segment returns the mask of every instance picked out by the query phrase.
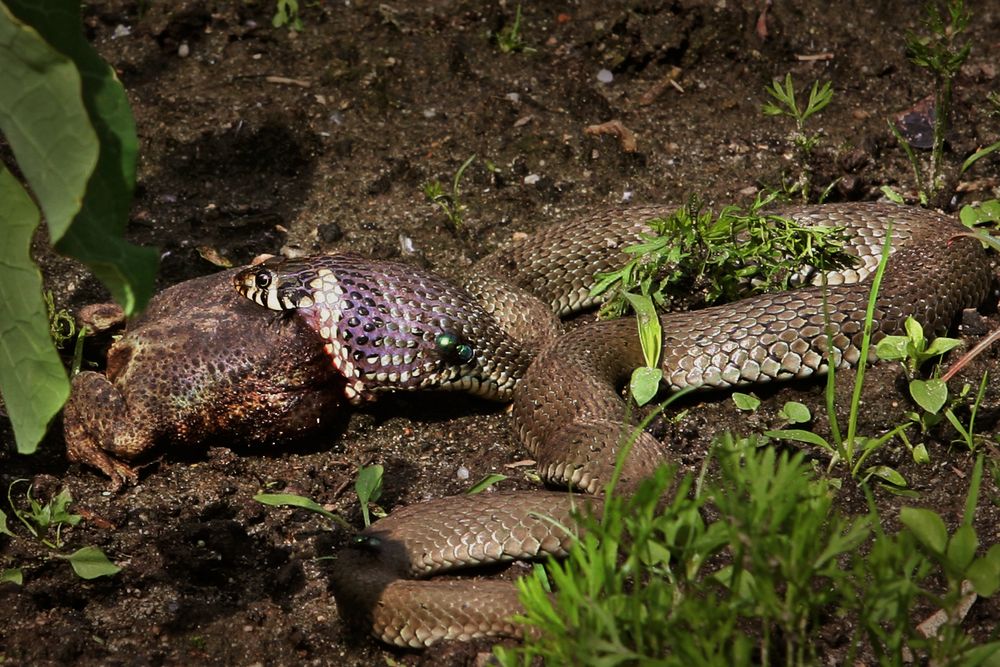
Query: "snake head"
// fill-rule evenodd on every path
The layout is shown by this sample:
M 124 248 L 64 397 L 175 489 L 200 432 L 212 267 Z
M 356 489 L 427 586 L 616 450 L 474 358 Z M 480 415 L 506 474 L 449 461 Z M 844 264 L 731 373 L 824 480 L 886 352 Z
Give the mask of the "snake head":
M 526 364 L 527 354 L 501 331 L 496 322 L 468 293 L 437 276 L 405 264 L 344 254 L 315 256 L 295 259 L 272 258 L 239 272 L 234 278 L 236 290 L 256 303 L 272 310 L 292 311 L 321 337 L 336 369 L 348 380 L 345 394 L 354 402 L 373 398 L 373 393 L 393 390 L 456 389 L 499 399 L 507 398 Z
M 275 311 L 287 311 L 314 306 L 306 281 L 314 277 L 303 271 L 289 271 L 286 266 L 289 260 L 279 257 L 272 257 L 238 272 L 234 277 L 234 285 L 239 293 L 260 305 Z

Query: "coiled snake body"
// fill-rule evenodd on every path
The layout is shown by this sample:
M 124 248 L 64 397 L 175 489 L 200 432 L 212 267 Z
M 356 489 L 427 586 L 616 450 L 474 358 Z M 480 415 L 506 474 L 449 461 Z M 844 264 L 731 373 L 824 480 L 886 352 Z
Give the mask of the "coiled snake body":
M 348 396 L 357 402 L 387 389 L 458 388 L 513 402 L 514 429 L 548 482 L 595 492 L 607 481 L 627 425 L 620 389 L 633 368 L 644 363 L 633 319 L 598 322 L 559 336 L 555 317 L 589 305 L 589 288 L 595 272 L 622 262 L 621 248 L 635 241 L 649 219 L 670 213 L 666 207 L 641 207 L 605 213 L 544 229 L 528 241 L 490 255 L 477 265 L 464 290 L 406 265 L 345 255 L 266 261 L 237 275 L 236 288 L 263 306 L 295 311 L 323 336 L 335 365 L 349 380 Z M 878 297 L 873 323 L 874 339 L 898 331 L 911 314 L 929 331 L 943 332 L 963 308 L 979 306 L 989 290 L 991 275 L 983 249 L 950 217 L 919 209 L 879 204 L 841 204 L 781 210 L 801 225 L 842 225 L 853 238 L 848 250 L 860 259 L 854 269 L 827 277 L 829 285 L 758 296 L 699 311 L 662 315 L 664 381 L 669 388 L 734 386 L 803 377 L 826 371 L 829 346 L 838 365 L 857 365 L 869 289 L 865 277 L 875 269 L 891 221 L 893 250 Z M 520 610 L 513 587 L 503 582 L 411 581 L 445 570 L 483 563 L 564 553 L 570 538 L 552 525 L 570 525 L 573 497 L 564 492 L 486 494 L 438 500 L 403 508 L 365 530 L 356 548 L 341 551 L 334 583 L 340 608 L 361 611 L 379 639 L 404 646 L 423 646 L 442 639 L 518 634 L 508 617 Z M 638 480 L 669 456 L 669 447 L 642 431 L 626 461 L 622 479 Z

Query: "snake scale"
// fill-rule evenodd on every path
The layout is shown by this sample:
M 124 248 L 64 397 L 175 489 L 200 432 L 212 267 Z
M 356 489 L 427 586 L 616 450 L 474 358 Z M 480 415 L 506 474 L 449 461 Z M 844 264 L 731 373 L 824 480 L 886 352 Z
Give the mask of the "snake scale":
M 669 214 L 673 209 L 655 206 L 620 209 L 557 224 L 479 261 L 463 289 L 404 264 L 343 255 L 267 260 L 236 275 L 236 289 L 264 307 L 293 311 L 320 334 L 337 369 L 348 379 L 347 396 L 356 403 L 390 390 L 432 388 L 466 390 L 499 400 L 513 400 L 513 425 L 518 437 L 535 458 L 544 480 L 594 493 L 607 481 L 629 420 L 620 389 L 634 368 L 645 363 L 632 319 L 597 322 L 560 335 L 556 317 L 590 305 L 589 289 L 595 272 L 622 263 L 622 248 L 636 240 L 650 218 Z M 780 213 L 802 225 L 843 226 L 851 237 L 848 252 L 858 257 L 855 267 L 796 290 L 755 296 L 722 306 L 662 315 L 664 383 L 668 389 L 729 387 L 805 377 L 826 371 L 830 344 L 838 366 L 857 365 L 870 281 L 891 221 L 891 254 L 878 297 L 873 323 L 874 338 L 900 331 L 906 316 L 912 315 L 929 331 L 943 333 L 962 309 L 982 304 L 993 280 L 984 249 L 951 217 L 921 209 L 873 203 L 784 208 Z M 440 640 L 519 633 L 509 618 L 520 609 L 514 587 L 506 582 L 422 579 L 444 571 L 479 564 L 565 553 L 571 538 L 553 525 L 571 525 L 572 505 L 586 497 L 556 492 L 519 492 L 445 498 L 402 508 L 364 531 L 354 547 L 340 551 L 333 584 L 340 609 L 359 614 L 379 639 L 402 646 L 421 647 Z M 669 457 L 669 447 L 641 431 L 625 464 L 623 480 L 638 480 Z

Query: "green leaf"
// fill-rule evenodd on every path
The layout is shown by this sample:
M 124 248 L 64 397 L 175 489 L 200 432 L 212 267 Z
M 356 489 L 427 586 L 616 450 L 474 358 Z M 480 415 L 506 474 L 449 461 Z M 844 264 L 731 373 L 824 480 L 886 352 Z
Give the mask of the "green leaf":
M 946 382 L 938 378 L 928 380 L 915 380 L 911 381 L 909 387 L 911 396 L 922 409 L 931 414 L 937 414 L 943 406 L 947 399 L 948 393 Z
M 99 152 L 98 140 L 81 97 L 82 82 L 77 67 L 70 58 L 55 49 L 32 27 L 14 14 L 27 1 L 8 1 L 0 7 L 0 130 L 7 139 L 20 167 L 42 207 L 53 238 L 59 239 L 79 211 L 87 184 L 97 163 Z M 38 15 L 35 24 L 49 21 L 40 5 L 33 11 Z M 52 24 L 63 19 L 52 1 Z
M 9 529 L 7 525 L 7 517 L 6 513 L 2 510 L 0 510 L 0 534 L 4 534 L 13 537 L 15 536 Z
M 900 521 L 912 532 L 919 542 L 936 554 L 943 555 L 947 547 L 948 535 L 943 519 L 933 511 L 921 508 L 903 507 L 900 513 Z
M 984 556 L 977 559 L 969 566 L 965 573 L 965 577 L 971 581 L 977 594 L 986 597 L 992 596 L 1000 587 L 1000 544 L 994 544 Z
M 363 466 L 359 471 L 355 484 L 355 489 L 358 496 L 365 525 L 370 525 L 369 504 L 376 502 L 381 497 L 384 470 L 382 465 Z
M 960 219 L 964 225 L 971 228 L 977 225 L 988 222 L 995 223 L 1000 223 L 1000 200 L 992 199 L 983 202 L 976 206 L 968 205 L 964 206 L 960 211 Z
M 908 340 L 905 336 L 892 335 L 882 338 L 876 345 L 876 353 L 879 359 L 886 361 L 906 360 Z
M 963 163 L 961 167 L 960 173 L 964 173 L 968 169 L 976 162 L 980 159 L 1000 149 L 1000 142 L 996 142 L 977 151 L 968 157 Z
M 761 402 L 755 395 L 739 392 L 732 392 L 732 399 L 738 409 L 748 411 L 756 411 L 759 407 Z
M 0 583 L 4 583 L 6 582 L 13 583 L 17 585 L 23 585 L 23 575 L 20 568 L 8 568 L 6 569 L 0 570 Z
M 948 560 L 955 569 L 960 572 L 964 571 L 972 562 L 979 544 L 975 531 L 971 525 L 962 525 L 957 529 L 948 542 L 946 555 Z
M 51 524 L 57 524 L 62 523 L 74 526 L 78 524 L 82 517 L 79 515 L 69 513 L 68 507 L 72 500 L 72 496 L 67 488 L 63 488 L 57 496 L 52 499 L 48 505 Z
M 111 562 L 99 547 L 89 546 L 80 549 L 65 557 L 70 563 L 78 577 L 85 579 L 92 579 L 103 576 L 110 576 L 119 572 L 121 568 Z
M 929 463 L 929 454 L 924 443 L 919 443 L 913 447 L 912 454 L 913 461 L 919 464 L 924 464 Z
M 50 237 L 58 250 L 87 263 L 129 315 L 144 306 L 152 292 L 158 258 L 156 249 L 135 247 L 122 239 L 135 182 L 137 143 L 134 122 L 123 87 L 83 34 L 80 3 L 73 0 L 50 0 L 42 4 L 31 0 L 6 0 L 0 10 L 0 98 L 10 103 L 0 102 L 0 129 L 7 137 L 19 165 L 44 211 Z
M 865 472 L 866 476 L 873 476 L 878 478 L 887 483 L 897 487 L 907 487 L 908 485 L 904 477 L 896 470 L 888 466 L 882 465 L 869 467 Z
M 957 658 L 958 663 L 966 667 L 1000 667 L 1000 642 L 989 642 L 991 643 L 977 645 L 970 648 Z
M 925 354 L 929 357 L 931 357 L 943 354 L 962 345 L 962 341 L 960 340 L 942 336 L 934 339 L 928 346 Z
M 652 300 L 649 296 L 633 294 L 625 291 L 624 295 L 636 313 L 640 340 L 647 368 L 658 368 L 662 342 L 662 328 Z
M 788 401 L 783 406 L 779 414 L 786 420 L 791 423 L 805 423 L 811 420 L 811 413 L 808 407 L 800 402 L 792 401 Z
M 659 388 L 659 384 L 662 377 L 662 370 L 658 368 L 641 367 L 634 369 L 630 381 L 630 391 L 637 404 L 641 406 L 644 405 L 654 398 Z
M 881 192 L 892 202 L 898 204 L 905 204 L 905 201 L 900 193 L 896 192 L 890 185 L 884 185 L 880 187 Z M 890 122 L 890 127 L 895 127 L 891 124 Z
M 289 506 L 308 510 L 320 514 L 329 519 L 343 526 L 350 528 L 350 525 L 340 516 L 328 511 L 310 498 L 305 497 L 294 494 L 273 494 L 265 493 L 256 495 L 252 498 L 256 501 L 269 506 Z
M 495 473 L 488 475 L 468 489 L 466 493 L 470 495 L 477 494 L 508 478 L 506 475 Z
M 25 191 L 6 168 L 0 165 L 0 228 L 5 240 L 0 245 L 0 389 L 14 429 L 18 451 L 24 455 L 34 452 L 45 433 L 49 423 L 61 408 L 69 394 L 69 383 L 61 361 L 51 342 L 47 310 L 43 299 L 41 274 L 29 255 L 31 239 L 38 224 L 38 212 Z M 3 42 L 3 12 L 0 4 L 0 50 Z M 0 124 L 4 112 L 0 105 Z
M 925 341 L 922 326 L 916 319 L 909 315 L 904 322 L 904 328 L 908 339 L 919 350 L 923 349 Z
M 809 444 L 820 447 L 832 452 L 834 449 L 824 438 L 810 431 L 802 429 L 782 429 L 778 430 L 765 431 L 765 435 L 769 437 Z

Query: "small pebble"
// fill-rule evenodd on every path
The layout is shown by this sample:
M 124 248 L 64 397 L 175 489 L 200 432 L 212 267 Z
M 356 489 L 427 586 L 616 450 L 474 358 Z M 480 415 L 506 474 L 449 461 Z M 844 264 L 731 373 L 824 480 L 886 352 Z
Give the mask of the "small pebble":
M 416 252 L 412 238 L 401 233 L 400 232 L 399 237 L 400 250 L 403 255 L 411 255 Z
M 523 180 L 524 184 L 529 185 L 533 185 L 539 182 L 541 177 L 537 174 L 530 174 L 525 176 Z
M 178 48 L 178 57 L 184 58 L 188 57 L 190 53 L 190 48 L 187 42 L 182 42 Z
M 607 69 L 601 69 L 597 74 L 597 79 L 599 82 L 607 84 L 612 82 L 614 77 L 612 72 Z
M 112 39 L 115 39 L 128 36 L 131 32 L 131 28 L 122 24 L 116 25 L 116 27 L 112 35 Z
M 505 98 L 510 101 L 516 103 L 520 102 L 520 95 L 516 92 L 511 92 L 506 95 Z
M 464 466 L 460 466 L 456 471 L 456 475 L 459 480 L 468 480 L 470 476 L 470 470 Z

